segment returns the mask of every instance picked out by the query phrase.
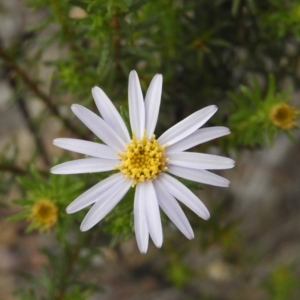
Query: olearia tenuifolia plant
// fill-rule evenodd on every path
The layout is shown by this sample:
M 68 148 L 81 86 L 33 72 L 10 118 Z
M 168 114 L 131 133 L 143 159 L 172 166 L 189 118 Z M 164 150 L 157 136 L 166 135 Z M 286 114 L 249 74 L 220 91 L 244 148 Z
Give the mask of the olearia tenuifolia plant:
M 299 1 L 290 1 L 286 2 L 278 0 L 270 1 L 270 10 L 268 13 L 264 13 L 264 16 L 261 21 L 261 25 L 268 28 L 269 32 L 278 39 L 282 39 L 288 32 L 292 32 L 298 39 L 300 36 L 300 24 L 299 20 L 300 14 L 300 5 Z
M 75 178 L 59 177 L 52 175 L 47 179 L 42 176 L 33 165 L 30 168 L 30 173 L 31 179 L 24 177 L 19 177 L 18 180 L 19 184 L 26 190 L 26 195 L 22 198 L 14 200 L 14 202 L 22 207 L 22 211 L 9 218 L 10 220 L 15 221 L 24 219 L 28 221 L 27 233 L 35 229 L 41 232 L 48 232 L 52 229 L 61 230 L 63 226 L 57 226 L 61 221 L 65 214 L 64 210 L 67 202 L 70 197 L 76 197 L 82 190 L 84 183 L 77 180 Z
M 126 168 L 123 161 L 128 157 L 126 146 L 132 141 L 135 133 L 137 145 L 145 136 L 133 130 L 125 110 L 120 111 L 128 130 L 129 140 L 123 139 L 124 148 L 115 151 L 116 169 L 100 173 L 61 175 L 49 174 L 50 166 L 70 160 L 73 154 L 59 152 L 57 162 L 51 163 L 54 147 L 48 147 L 50 125 L 55 124 L 50 133 L 59 128 L 62 136 L 89 140 L 93 139 L 79 121 L 74 123 L 69 108 L 70 101 L 88 107 L 94 106 L 87 89 L 99 84 L 111 99 L 122 105 L 127 101 L 126 88 L 129 71 L 133 68 L 139 69 L 141 87 L 145 91 L 157 69 L 164 75 L 163 105 L 160 109 L 160 120 L 155 130 L 160 151 L 167 158 L 157 171 L 157 179 L 148 179 L 156 190 L 164 177 L 171 176 L 195 192 L 202 184 L 174 175 L 175 170 L 183 166 L 174 165 L 171 150 L 180 141 L 168 145 L 169 139 L 161 144 L 160 135 L 172 123 L 177 123 L 190 113 L 213 103 L 222 108 L 206 126 L 227 126 L 232 134 L 196 147 L 203 152 L 212 145 L 217 152 L 223 144 L 230 145 L 230 150 L 242 156 L 245 148 L 252 151 L 276 140 L 277 135 L 283 132 L 291 136 L 296 128 L 299 115 L 296 101 L 292 103 L 289 91 L 282 91 L 282 83 L 289 82 L 296 91 L 299 84 L 299 57 L 300 37 L 299 0 L 287 0 L 257 1 L 253 0 L 213 1 L 206 0 L 186 1 L 104 0 L 77 1 L 31 0 L 20 2 L 20 8 L 12 14 L 25 11 L 25 21 L 29 10 L 32 15 L 29 22 L 12 22 L 18 27 L 13 38 L 8 38 L 10 30 L 0 37 L 1 87 L 7 86 L 9 91 L 9 107 L 12 103 L 21 112 L 33 139 L 32 150 L 23 149 L 17 135 L 8 137 L 8 148 L 3 148 L 1 137 L 0 170 L 0 207 L 6 207 L 6 194 L 14 188 L 16 175 L 24 194 L 23 199 L 19 201 L 22 211 L 18 217 L 29 223 L 30 239 L 34 236 L 47 242 L 49 264 L 45 263 L 45 272 L 36 276 L 33 287 L 42 284 L 42 290 L 19 297 L 23 300 L 49 299 L 62 300 L 87 300 L 86 285 L 90 280 L 84 280 L 83 266 L 89 270 L 95 265 L 92 251 L 98 257 L 112 245 L 116 247 L 108 251 L 113 255 L 122 254 L 124 260 L 128 259 L 128 244 L 120 242 L 133 236 L 137 219 L 134 213 L 135 197 L 143 182 L 137 182 L 97 226 L 83 233 L 78 230 L 86 212 L 84 208 L 71 216 L 66 214 L 66 207 L 82 193 L 96 184 L 100 185 L 119 173 L 122 183 Z M 175 202 L 173 195 L 164 199 L 157 198 L 164 235 L 164 248 L 154 253 L 162 260 L 167 260 L 170 266 L 157 268 L 158 273 L 164 268 L 167 279 L 177 286 L 189 284 L 189 274 L 196 275 L 185 262 L 185 258 L 201 247 L 201 254 L 218 244 L 226 260 L 240 268 L 239 262 L 249 255 L 246 242 L 240 236 L 238 222 L 230 208 L 236 201 L 234 194 L 223 190 L 217 200 L 211 193 L 208 204 L 211 215 L 209 222 L 204 222 L 182 205 L 196 236 L 195 242 L 181 242 L 183 238 L 163 211 L 162 204 Z M 188 237 L 192 236 L 187 222 L 181 220 L 173 206 L 167 206 L 170 215 L 179 222 Z M 268 91 L 268 72 L 273 72 L 276 83 Z M 38 180 L 28 170 L 32 163 L 41 176 Z M 259 78 L 256 85 L 248 83 L 249 74 L 254 74 Z M 94 208 L 106 190 L 98 194 L 95 187 Z M 99 286 L 99 274 L 103 269 L 97 265 L 96 286 Z M 9 12 L 1 6 L 0 13 L 5 20 Z M 189 136 L 205 133 L 206 128 L 197 130 Z M 81 187 L 73 193 L 69 190 L 78 183 Z M 36 100 L 41 102 L 39 112 L 35 111 Z M 226 105 L 231 105 L 231 98 L 237 103 L 227 110 Z M 146 125 L 148 143 L 153 144 Z M 100 112 L 104 122 L 108 123 L 106 115 Z M 51 76 L 44 77 L 44 66 Z M 213 131 L 207 131 L 209 138 L 213 139 Z M 146 214 L 142 225 L 148 226 Z M 21 8 L 25 2 L 30 10 Z M 1 92 L 1 111 L 3 107 L 3 96 Z M 28 158 L 20 159 L 26 151 Z M 228 90 L 233 97 L 225 97 Z M 196 194 L 204 199 L 201 191 Z M 17 153 L 11 156 L 13 147 Z M 140 259 L 152 259 L 149 255 Z M 201 271 L 201 279 L 207 274 Z M 207 292 L 201 288 L 200 295 Z M 203 136 L 198 142 L 205 142 Z M 37 231 L 44 231 L 39 237 Z M 288 293 L 283 299 L 290 298 Z M 187 167 L 195 172 L 199 170 Z
M 300 110 L 296 107 L 288 103 L 291 97 L 291 92 L 289 88 L 282 91 L 276 91 L 275 79 L 273 75 L 270 73 L 266 93 L 264 94 L 257 78 L 253 76 L 252 83 L 252 87 L 241 85 L 239 93 L 227 93 L 234 102 L 229 120 L 232 132 L 229 140 L 233 145 L 244 146 L 262 146 L 267 142 L 272 145 L 274 140 L 281 129 L 287 136 L 293 141 L 292 130 L 297 128 L 297 120 L 300 116 Z
M 188 220 L 176 199 L 181 202 L 203 219 L 208 220 L 210 215 L 203 202 L 182 183 L 171 175 L 178 176 L 188 180 L 223 187 L 229 187 L 229 180 L 206 170 L 226 169 L 234 167 L 234 161 L 229 158 L 208 154 L 189 152 L 184 151 L 199 144 L 230 133 L 228 128 L 222 127 L 215 127 L 199 129 L 217 110 L 216 106 L 212 105 L 199 110 L 172 127 L 156 139 L 154 132 L 158 118 L 162 89 L 162 74 L 155 75 L 149 87 L 144 100 L 137 72 L 132 71 L 129 76 L 128 97 L 130 130 L 128 130 L 124 121 L 110 100 L 100 88 L 94 86 L 92 93 L 101 117 L 81 105 L 73 104 L 71 108 L 74 113 L 104 144 L 76 139 L 60 138 L 54 140 L 54 145 L 72 151 L 84 154 L 91 157 L 66 162 L 52 168 L 51 172 L 55 174 L 77 174 L 113 171 L 113 173 L 74 200 L 66 209 L 67 213 L 74 213 L 92 204 L 93 205 L 82 222 L 80 229 L 85 232 L 90 229 L 103 219 L 122 199 L 130 189 L 135 189 L 133 209 L 134 221 L 134 229 L 139 250 L 144 254 L 148 248 L 149 234 L 157 247 L 161 247 L 163 242 L 163 234 L 159 206 L 188 239 L 192 239 L 194 234 Z

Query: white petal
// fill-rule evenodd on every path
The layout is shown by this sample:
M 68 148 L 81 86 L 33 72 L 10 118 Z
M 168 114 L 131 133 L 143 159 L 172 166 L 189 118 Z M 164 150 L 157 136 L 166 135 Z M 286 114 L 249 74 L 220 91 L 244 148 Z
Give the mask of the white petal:
M 156 74 L 158 75 L 155 75 L 151 82 L 146 95 L 145 100 L 145 115 L 146 113 L 145 126 L 146 130 L 148 139 L 151 139 L 155 129 L 158 117 L 161 99 L 162 87 L 162 75 L 160 74 Z
M 103 91 L 98 87 L 94 87 L 92 90 L 92 93 L 97 107 L 103 118 L 115 131 L 126 143 L 130 142 L 130 137 L 128 131 L 124 122 L 122 118 L 117 110 L 111 101 Z
M 131 71 L 129 77 L 129 85 L 128 89 L 129 97 L 129 111 L 131 128 L 132 130 L 135 134 L 137 138 L 137 139 L 141 139 L 143 137 L 145 126 L 145 110 L 143 96 L 138 76 L 136 72 L 137 71 Z
M 234 162 L 232 159 L 225 157 L 214 155 L 200 153 L 186 152 L 176 152 L 168 154 L 169 161 L 167 162 L 171 165 L 175 165 L 195 169 L 226 169 L 234 167 Z
M 162 183 L 164 188 L 172 195 L 177 199 L 180 201 L 197 214 L 197 215 L 206 220 L 209 219 L 210 215 L 207 209 L 200 199 L 194 194 L 184 185 L 176 179 L 169 175 L 164 173 L 161 173 L 159 179 L 160 183 Z
M 137 185 L 136 188 L 134 202 L 134 223 L 135 233 L 137 241 L 138 246 L 141 253 L 146 253 L 148 248 L 149 237 L 149 233 L 147 225 L 145 207 L 145 201 L 144 197 L 143 190 L 141 187 L 141 185 Z
M 88 230 L 102 220 L 119 202 L 124 196 L 129 189 L 132 183 L 132 181 L 123 177 L 119 182 L 119 183 L 115 185 L 105 192 L 103 193 L 106 195 L 96 202 L 85 217 L 80 227 L 80 231 L 86 231 Z
M 104 197 L 104 200 L 106 196 L 104 192 L 108 190 L 113 186 L 119 183 L 122 179 L 124 177 L 122 173 L 117 173 L 103 180 L 85 192 L 68 205 L 67 209 L 66 207 L 66 212 L 69 214 L 74 213 L 94 203 L 94 202 L 101 201 Z
M 217 107 L 215 105 L 211 105 L 200 110 L 194 113 L 169 129 L 163 134 L 159 137 L 158 142 L 162 145 L 171 145 L 183 139 L 195 131 L 210 119 L 213 114 L 217 111 Z
M 176 176 L 180 177 L 197 182 L 211 185 L 216 186 L 224 187 L 228 187 L 230 184 L 229 180 L 226 179 L 220 176 L 205 170 L 200 170 L 182 167 L 177 166 L 173 165 L 169 165 L 168 168 L 168 172 Z
M 195 146 L 222 136 L 230 134 L 230 130 L 228 128 L 219 126 L 214 126 L 216 127 L 211 127 L 200 129 L 196 131 L 190 135 L 176 143 L 166 148 L 166 153 L 176 152 L 180 152 L 191 148 Z
M 93 142 L 83 140 L 67 138 L 58 138 L 53 141 L 54 145 L 64 149 L 66 149 L 74 152 L 83 154 L 100 158 L 113 159 L 119 159 L 119 158 L 115 150 L 112 149 L 106 145 L 101 144 Z
M 180 206 L 173 196 L 164 189 L 163 186 L 158 179 L 153 182 L 157 196 L 159 205 L 170 219 L 178 228 L 188 239 L 192 239 L 194 238 L 194 234 L 189 222 Z
M 143 197 L 144 197 L 146 218 L 147 222 L 147 226 L 151 237 L 155 245 L 160 248 L 162 245 L 163 240 L 161 220 L 160 215 L 159 208 L 155 191 L 152 181 L 148 181 L 140 184 L 141 186 Z
M 106 144 L 118 152 L 123 152 L 125 148 L 125 143 L 115 131 L 101 118 L 91 111 L 86 108 L 82 106 L 77 104 L 72 104 L 71 108 L 73 112 L 88 128 Z
M 103 172 L 112 170 L 121 163 L 120 162 L 119 160 L 106 159 L 96 158 L 83 158 L 85 159 L 80 159 L 67 162 L 60 164 L 51 168 L 51 173 L 56 174 L 79 174 L 86 173 Z

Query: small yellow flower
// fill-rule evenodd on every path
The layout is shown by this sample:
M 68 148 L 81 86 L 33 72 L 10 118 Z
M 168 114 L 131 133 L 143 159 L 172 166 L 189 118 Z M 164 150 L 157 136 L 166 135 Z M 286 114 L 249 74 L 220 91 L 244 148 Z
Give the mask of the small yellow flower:
M 296 122 L 295 121 L 297 117 L 299 114 L 299 110 L 283 102 L 282 102 L 271 108 L 269 116 L 270 119 L 273 124 L 283 129 L 291 129 L 296 126 Z
M 58 215 L 58 209 L 57 207 L 51 200 L 47 199 L 41 199 L 33 205 L 31 212 L 31 216 L 29 218 L 32 222 L 34 226 L 34 227 L 39 228 L 42 230 L 48 229 L 54 225 L 56 223 Z

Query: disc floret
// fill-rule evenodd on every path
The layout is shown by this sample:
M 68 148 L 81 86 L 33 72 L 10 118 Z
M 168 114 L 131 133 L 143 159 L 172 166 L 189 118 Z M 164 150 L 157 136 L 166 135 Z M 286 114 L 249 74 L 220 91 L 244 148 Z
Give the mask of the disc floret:
M 32 208 L 30 217 L 28 218 L 34 223 L 34 227 L 42 229 L 47 229 L 51 227 L 57 222 L 58 214 L 58 207 L 51 200 L 47 199 L 41 199 L 34 204 Z
M 280 128 L 288 130 L 293 128 L 297 126 L 296 120 L 299 115 L 300 115 L 300 111 L 296 109 L 296 108 L 285 103 L 280 103 L 271 108 L 270 114 L 269 116 L 272 123 Z
M 161 146 L 156 139 L 154 133 L 151 139 L 147 139 L 146 130 L 142 139 L 138 140 L 134 132 L 131 142 L 126 145 L 126 149 L 124 153 L 117 153 L 121 159 L 121 164 L 116 168 L 123 173 L 125 177 L 133 180 L 132 186 L 134 187 L 137 183 L 146 182 L 144 181 L 156 179 L 158 175 L 162 172 L 167 170 L 167 163 L 168 159 L 165 154 L 165 146 Z

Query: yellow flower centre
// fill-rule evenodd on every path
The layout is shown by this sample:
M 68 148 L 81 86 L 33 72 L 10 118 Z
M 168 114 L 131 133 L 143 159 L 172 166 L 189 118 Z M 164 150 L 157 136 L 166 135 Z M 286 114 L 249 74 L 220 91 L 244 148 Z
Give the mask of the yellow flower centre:
M 270 114 L 269 116 L 272 123 L 277 126 L 283 129 L 291 129 L 296 126 L 296 124 L 295 120 L 299 112 L 297 109 L 285 103 L 280 103 L 271 108 Z
M 37 202 L 36 202 L 32 208 L 30 219 L 35 223 L 36 227 L 41 227 L 48 228 L 52 226 L 56 223 L 58 215 L 58 209 L 56 205 L 51 201 L 47 199 L 42 199 Z
M 145 130 L 144 137 L 140 140 L 136 139 L 134 132 L 131 142 L 126 145 L 126 149 L 124 153 L 117 153 L 121 159 L 121 164 L 115 168 L 122 172 L 126 178 L 129 178 L 133 180 L 132 186 L 134 187 L 137 183 L 140 183 L 149 180 L 156 179 L 158 175 L 162 172 L 167 170 L 167 163 L 168 159 L 165 154 L 165 146 L 160 145 L 155 138 L 154 134 L 151 139 L 148 139 Z

